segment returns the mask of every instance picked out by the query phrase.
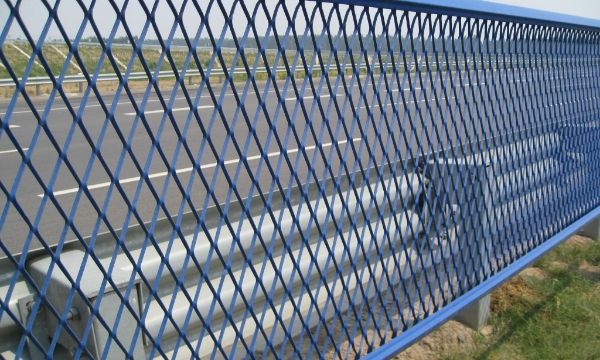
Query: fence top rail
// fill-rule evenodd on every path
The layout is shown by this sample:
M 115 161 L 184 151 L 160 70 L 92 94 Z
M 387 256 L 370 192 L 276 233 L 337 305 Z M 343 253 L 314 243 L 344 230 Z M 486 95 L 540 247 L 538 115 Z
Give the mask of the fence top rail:
M 424 11 L 448 15 L 464 16 L 472 18 L 480 18 L 507 21 L 513 21 L 544 25 L 557 25 L 588 30 L 600 31 L 600 20 L 548 11 L 541 10 L 519 6 L 498 3 L 490 1 L 456 0 L 451 1 L 443 0 L 325 0 L 323 1 L 334 3 L 389 8 L 393 8 L 417 11 Z

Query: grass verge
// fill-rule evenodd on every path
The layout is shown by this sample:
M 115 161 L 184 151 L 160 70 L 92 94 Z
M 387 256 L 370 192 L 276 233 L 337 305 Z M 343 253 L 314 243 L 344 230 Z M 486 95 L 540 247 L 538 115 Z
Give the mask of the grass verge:
M 467 359 L 600 359 L 600 243 L 580 236 L 573 236 L 539 261 L 492 293 L 492 316 L 489 325 L 478 333 L 465 328 L 464 332 L 469 339 L 461 347 L 436 346 L 445 350 L 419 357 L 420 351 L 409 350 L 398 359 L 446 359 L 450 360 Z M 439 333 L 447 330 L 441 328 L 422 340 L 426 342 L 440 337 Z M 412 346 L 418 349 L 423 347 L 422 342 Z M 453 329 L 452 334 L 461 334 L 460 330 Z
M 494 331 L 487 337 L 479 335 L 476 339 L 474 349 L 465 353 L 451 354 L 448 359 L 470 358 L 479 359 L 600 359 L 600 242 L 594 242 L 580 236 L 575 236 L 547 255 L 534 265 L 534 271 L 528 270 L 495 291 L 492 296 L 492 314 L 491 325 Z

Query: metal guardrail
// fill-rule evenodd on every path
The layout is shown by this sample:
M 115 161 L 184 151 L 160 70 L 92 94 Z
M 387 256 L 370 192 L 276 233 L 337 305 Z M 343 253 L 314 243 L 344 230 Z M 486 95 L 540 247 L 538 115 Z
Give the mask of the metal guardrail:
M 58 81 L 49 77 L 30 77 L 25 81 L 23 86 L 35 86 L 35 95 L 41 95 L 39 85 L 54 85 Z M 90 80 L 81 74 L 79 75 L 67 75 L 62 78 L 61 84 L 71 84 L 69 83 L 79 84 L 78 88 L 80 93 L 84 93 L 84 86 L 88 85 Z M 99 74 L 95 80 L 97 82 L 120 82 L 120 77 L 115 74 Z M 127 76 L 128 81 L 144 80 L 147 81 L 149 80 L 148 74 L 143 72 L 131 72 Z M 193 71 L 187 71 L 183 77 L 184 82 L 186 78 L 189 85 L 195 79 L 203 75 L 197 70 Z M 161 71 L 155 76 L 150 77 L 154 79 L 176 78 L 176 75 L 171 71 Z M 0 87 L 17 87 L 13 79 L 0 79 Z M 214 71 L 209 76 L 222 77 L 226 74 L 222 71 Z M 236 70 L 231 75 L 246 75 L 248 72 L 241 70 Z M 285 69 L 276 69 L 272 72 L 277 73 L 285 72 Z M 267 70 L 258 70 L 254 73 L 259 73 L 266 74 Z M 121 78 L 126 74 L 120 74 Z
M 45 76 L 41 77 L 28 77 L 25 86 L 47 85 L 51 85 L 55 83 L 50 77 Z M 89 84 L 88 78 L 81 74 L 75 75 L 65 75 L 61 82 L 62 84 L 69 83 L 74 83 Z M 115 74 L 99 74 L 95 81 L 100 82 L 109 81 L 114 82 L 119 82 L 119 77 Z M 130 72 L 127 77 L 128 80 L 149 80 L 148 74 L 144 72 Z M 159 71 L 157 76 L 150 76 L 150 78 L 176 78 L 174 71 L 163 70 L 165 71 Z M 198 70 L 189 70 L 184 74 L 178 74 L 188 80 L 202 76 Z M 15 87 L 16 85 L 13 79 L 8 78 L 4 79 L 0 79 L 0 87 Z M 206 75 L 211 76 L 216 76 L 221 77 L 226 74 L 221 70 L 218 70 Z M 463 61 L 459 63 L 450 63 L 450 67 L 459 66 L 464 69 L 465 65 L 468 61 Z M 247 75 L 246 70 L 235 70 L 230 74 L 235 75 Z M 282 68 L 278 69 L 272 69 L 271 72 L 276 73 L 286 73 L 287 69 Z M 525 64 L 522 62 L 515 64 L 506 64 L 507 67 L 511 67 L 520 66 L 525 68 Z M 258 69 L 254 72 L 264 74 L 268 71 L 264 69 Z M 600 64 L 600 58 L 593 60 L 588 60 L 596 64 Z M 440 65 L 446 68 L 447 62 L 441 62 Z M 365 70 L 368 68 L 363 66 L 360 70 Z M 526 68 L 530 68 L 531 64 L 527 64 Z M 541 61 L 536 61 L 537 64 L 541 64 Z M 125 73 L 119 74 L 123 77 Z M 433 58 L 431 61 L 435 61 Z
M 180 70 L 168 51 L 162 51 L 158 62 L 144 73 L 131 72 L 133 61 L 145 61 L 133 52 L 123 73 L 109 51 L 103 52 L 95 69 L 87 68 L 77 52 L 69 52 L 60 76 L 54 77 L 42 52 L 34 53 L 20 76 L 0 46 L 0 61 L 12 77 L 5 85 L 17 88 L 0 116 L 0 240 L 0 356 L 7 358 L 131 358 L 386 357 L 396 353 L 501 283 L 600 213 L 599 122 L 600 26 L 593 22 L 494 5 L 424 3 L 420 1 L 228 2 L 218 0 L 167 8 L 191 49 L 201 37 L 214 43 L 208 72 L 190 50 Z M 158 3 L 138 2 L 148 22 L 136 39 L 128 32 L 129 40 L 142 46 L 151 27 L 166 50 L 177 32 L 162 33 L 156 27 Z M 0 44 L 5 44 L 12 25 L 20 25 L 31 48 L 41 48 L 49 34 L 46 26 L 37 40 L 30 35 L 19 7 L 6 3 L 11 10 L 0 34 Z M 277 47 L 272 53 L 232 51 L 226 59 L 218 49 L 230 36 L 241 50 L 248 41 Z M 37 82 L 53 85 L 47 100 L 32 99 L 24 87 Z M 165 90 L 154 79 L 185 75 L 199 78 L 193 87 L 180 80 Z M 85 82 L 78 105 L 59 84 Z M 118 81 L 114 94 L 102 94 L 96 85 L 100 81 Z M 128 80 L 149 80 L 142 95 L 132 93 Z M 63 75 L 71 61 L 82 68 L 83 76 Z M 50 76 L 28 77 L 36 61 Z M 62 34 L 65 43 L 80 42 L 83 32 Z M 181 14 L 197 13 L 200 25 L 190 26 Z M 99 74 L 106 60 L 118 71 L 113 75 Z M 115 25 L 127 26 L 129 13 L 122 9 Z M 99 13 L 89 11 L 85 20 L 95 25 Z M 176 68 L 178 72 L 160 72 L 163 64 Z M 110 49 L 114 31 L 102 41 Z M 257 82 L 255 74 L 266 73 L 266 80 Z

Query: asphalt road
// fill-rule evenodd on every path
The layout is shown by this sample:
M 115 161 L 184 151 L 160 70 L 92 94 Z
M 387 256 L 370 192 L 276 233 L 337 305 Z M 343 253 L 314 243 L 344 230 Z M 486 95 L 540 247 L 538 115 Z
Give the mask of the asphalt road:
M 570 88 L 589 85 L 586 76 L 562 70 L 561 75 L 541 70 L 527 72 L 505 71 L 453 74 L 442 79 L 423 77 L 422 81 L 399 83 L 390 76 L 388 85 L 376 74 L 374 84 L 368 77 L 343 84 L 334 77 L 330 89 L 317 79 L 314 94 L 307 79 L 296 79 L 299 96 L 282 79 L 276 92 L 272 85 L 259 84 L 258 94 L 251 88 L 244 94 L 243 84 L 236 87 L 237 97 L 230 87 L 215 90 L 216 102 L 205 89 L 190 88 L 191 105 L 182 92 L 162 91 L 171 112 L 166 112 L 157 95 L 150 91 L 146 102 L 142 93 L 136 93 L 132 99 L 125 95 L 103 95 L 104 107 L 92 96 L 86 102 L 79 97 L 69 98 L 73 113 L 61 100 L 35 99 L 33 105 L 38 115 L 20 98 L 13 107 L 6 101 L 0 102 L 0 119 L 9 127 L 0 133 L 0 241 L 12 254 L 41 247 L 40 238 L 50 244 L 107 231 L 107 223 L 115 229 L 232 201 L 308 182 L 364 170 L 459 143 L 465 143 L 550 122 L 573 104 L 563 101 Z M 8 201 L 8 193 L 14 191 L 15 201 Z M 145 113 L 138 117 L 134 104 Z M 118 187 L 110 178 L 118 179 Z

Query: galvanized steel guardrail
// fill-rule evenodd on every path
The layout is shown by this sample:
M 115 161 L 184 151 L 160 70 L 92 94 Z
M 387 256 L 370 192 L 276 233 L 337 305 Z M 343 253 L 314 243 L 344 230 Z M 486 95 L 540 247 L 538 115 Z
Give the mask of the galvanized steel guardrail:
M 407 346 L 509 278 L 600 213 L 599 116 L 600 26 L 594 21 L 492 4 L 407 1 L 214 1 L 176 3 L 165 1 L 113 5 L 117 15 L 108 34 L 102 34 L 102 12 L 77 2 L 84 15 L 79 31 L 71 34 L 60 24 L 70 20 L 55 14 L 34 38 L 19 2 L 6 2 L 9 14 L 0 34 L 3 46 L 18 27 L 33 50 L 45 46 L 53 21 L 68 48 L 75 49 L 89 25 L 105 49 L 95 68 L 86 67 L 77 51 L 69 51 L 60 75 L 54 76 L 41 51 L 33 51 L 22 75 L 0 45 L 0 61 L 11 77 L 1 84 L 16 87 L 13 96 L 0 107 L 0 191 L 0 354 L 7 358 L 261 358 L 388 357 Z M 120 27 L 130 40 L 131 55 L 123 72 L 109 51 Z M 160 42 L 160 60 L 151 68 L 139 50 L 151 34 Z M 183 69 L 177 67 L 169 48 L 177 35 L 187 43 Z M 195 53 L 200 38 L 214 44 L 207 69 Z M 31 98 L 25 86 L 38 83 L 52 86 L 48 99 Z M 82 81 L 81 99 L 69 98 L 61 84 Z M 118 82 L 114 94 L 101 93 L 96 84 L 102 80 Z M 128 87 L 128 80 L 147 81 L 141 96 Z M 28 77 L 36 62 L 48 72 L 48 77 Z M 83 75 L 64 75 L 73 61 L 82 69 Z M 160 88 L 158 78 L 174 77 L 172 88 Z M 133 13 L 146 24 L 133 33 Z M 220 46 L 226 41 L 237 45 L 224 56 Z M 170 30 L 166 32 L 160 16 L 169 11 Z M 260 51 L 244 52 L 246 42 L 257 43 Z M 145 65 L 143 73 L 131 72 L 135 60 Z M 40 0 L 41 8 L 53 13 L 54 5 Z M 116 73 L 100 73 L 106 60 Z M 199 82 L 191 87 L 184 77 L 195 76 Z M 257 73 L 266 73 L 266 80 L 256 81 Z M 173 71 L 160 71 L 166 63 Z
M 51 85 L 57 81 L 47 76 L 28 77 L 24 83 L 23 81 L 24 86 Z M 88 83 L 88 78 L 82 74 L 66 75 L 61 79 L 61 84 L 74 83 L 82 84 L 79 91 L 83 93 L 83 85 Z M 102 82 L 118 82 L 119 78 L 116 74 L 104 73 L 100 73 L 95 81 Z M 148 80 L 148 74 L 144 72 L 130 72 L 127 78 L 129 80 Z M 190 82 L 194 78 L 201 76 L 200 71 L 195 70 L 188 70 L 181 76 Z M 164 78 L 175 78 L 176 74 L 172 71 L 164 70 L 152 77 L 157 79 Z M 4 78 L 0 80 L 0 87 L 14 87 L 18 86 L 12 78 Z M 447 62 L 442 62 L 441 65 L 446 66 L 450 63 L 450 67 L 460 67 L 464 69 L 468 60 L 457 63 Z M 219 69 L 206 75 L 211 76 L 222 77 L 226 74 Z M 247 75 L 247 71 L 238 69 L 231 72 L 231 75 Z M 288 73 L 285 68 L 270 70 L 274 73 Z M 267 69 L 257 69 L 254 73 L 267 74 Z M 523 61 L 519 64 L 507 64 L 507 67 L 520 66 L 524 66 Z M 364 66 L 360 70 L 365 70 L 368 68 Z M 536 61 L 538 66 L 542 61 Z M 121 76 L 125 75 L 123 72 Z M 430 61 L 434 61 L 432 58 Z

